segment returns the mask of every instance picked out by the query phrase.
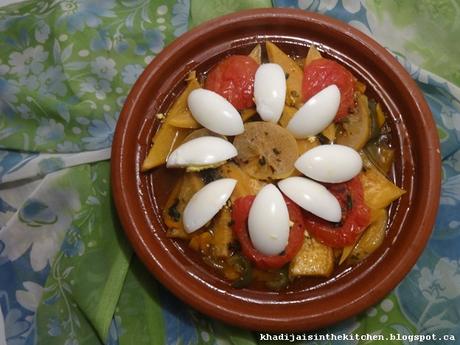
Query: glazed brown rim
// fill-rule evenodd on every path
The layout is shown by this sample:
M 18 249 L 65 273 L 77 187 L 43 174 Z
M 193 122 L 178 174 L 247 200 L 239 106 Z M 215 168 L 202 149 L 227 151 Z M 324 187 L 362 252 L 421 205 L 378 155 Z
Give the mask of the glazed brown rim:
M 322 15 L 289 9 L 258 9 L 231 14 L 208 22 L 186 33 L 163 50 L 146 69 L 134 86 L 129 95 L 118 120 L 112 148 L 112 185 L 115 204 L 123 227 L 136 253 L 147 267 L 167 288 L 184 301 L 204 313 L 221 320 L 249 329 L 269 331 L 303 331 L 322 327 L 347 318 L 360 312 L 379 301 L 397 285 L 410 270 L 423 250 L 430 235 L 438 207 L 440 191 L 440 162 L 439 143 L 435 126 L 429 108 L 415 83 L 399 63 L 382 47 L 363 33 L 341 22 Z M 301 300 L 281 298 L 272 293 L 267 293 L 267 300 L 252 298 L 251 294 L 238 296 L 234 291 L 226 291 L 211 285 L 200 277 L 186 272 L 186 268 L 178 267 L 179 263 L 168 256 L 162 243 L 153 243 L 146 238 L 146 227 L 157 225 L 158 220 L 145 220 L 145 212 L 136 201 L 140 196 L 136 195 L 139 185 L 139 157 L 132 158 L 137 147 L 129 126 L 131 117 L 135 116 L 137 103 L 154 76 L 161 73 L 161 68 L 175 53 L 200 40 L 203 36 L 233 25 L 254 25 L 254 21 L 282 25 L 283 20 L 300 22 L 322 27 L 350 40 L 362 49 L 376 55 L 387 73 L 393 73 L 395 78 L 405 85 L 415 108 L 420 115 L 419 122 L 414 124 L 424 135 L 425 144 L 423 154 L 423 161 L 432 162 L 419 172 L 428 183 L 424 186 L 422 208 L 411 213 L 419 227 L 413 237 L 411 246 L 400 252 L 398 256 L 385 256 L 385 262 L 378 260 L 369 269 L 384 264 L 392 268 L 385 277 L 365 276 L 366 284 L 358 285 L 365 280 L 361 277 L 329 295 Z M 346 294 L 345 298 L 336 296 L 342 292 Z

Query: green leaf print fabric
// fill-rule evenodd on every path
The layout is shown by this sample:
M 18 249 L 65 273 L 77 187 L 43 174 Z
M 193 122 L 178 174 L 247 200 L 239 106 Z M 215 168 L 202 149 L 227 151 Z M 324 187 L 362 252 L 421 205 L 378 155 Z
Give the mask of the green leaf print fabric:
M 29 1 L 14 8 L 0 9 L 0 37 L 2 56 L 0 64 L 1 92 L 0 109 L 3 115 L 0 124 L 0 147 L 11 149 L 44 152 L 76 152 L 103 149 L 110 146 L 117 115 L 130 88 L 144 68 L 165 45 L 185 30 L 188 13 L 186 1 L 167 1 L 155 2 L 140 0 L 116 1 L 112 0 Z
M 460 30 L 460 6 L 456 0 L 387 1 L 341 0 L 138 0 L 41 0 L 23 2 L 0 9 L 0 344 L 17 345 L 28 344 L 63 345 L 225 344 L 242 345 L 274 343 L 260 340 L 260 334 L 231 326 L 203 315 L 177 299 L 150 274 L 133 253 L 121 229 L 111 200 L 110 177 L 110 148 L 117 119 L 126 96 L 143 69 L 164 47 L 189 29 L 209 19 L 246 8 L 267 7 L 291 7 L 322 13 L 353 25 L 375 39 L 392 52 L 416 81 L 427 99 L 438 127 L 443 161 L 443 180 L 441 205 L 432 238 L 422 256 L 407 277 L 384 299 L 361 314 L 327 328 L 307 333 L 311 335 L 369 334 L 406 337 L 375 343 L 388 344 L 422 343 L 414 335 L 453 335 L 457 340 L 432 339 L 423 343 L 432 344 L 458 343 L 460 338 L 460 88 L 459 44 Z M 367 340 L 325 341 L 296 341 L 301 344 L 369 344 Z

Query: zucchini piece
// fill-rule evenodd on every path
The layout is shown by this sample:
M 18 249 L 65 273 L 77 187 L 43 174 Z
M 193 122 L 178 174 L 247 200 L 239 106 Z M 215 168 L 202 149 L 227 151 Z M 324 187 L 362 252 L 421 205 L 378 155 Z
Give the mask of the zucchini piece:
M 364 232 L 357 243 L 353 248 L 348 258 L 347 263 L 355 264 L 363 260 L 375 251 L 382 243 L 385 237 L 387 223 L 388 217 L 386 209 L 379 209 L 373 211 L 373 216 L 375 219 Z

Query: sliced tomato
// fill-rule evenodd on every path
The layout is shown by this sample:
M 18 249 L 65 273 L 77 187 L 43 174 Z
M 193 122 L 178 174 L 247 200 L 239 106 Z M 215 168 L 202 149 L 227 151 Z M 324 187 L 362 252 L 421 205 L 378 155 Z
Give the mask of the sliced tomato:
M 305 66 L 302 89 L 303 96 L 303 100 L 307 101 L 316 94 L 328 86 L 334 84 L 339 88 L 341 95 L 340 105 L 335 120 L 335 122 L 346 116 L 354 108 L 354 95 L 356 79 L 354 77 L 347 69 L 338 63 L 329 59 L 322 58 L 314 60 L 309 64 Z
M 336 248 L 341 248 L 354 243 L 357 239 L 360 233 L 366 229 L 370 222 L 370 210 L 364 203 L 362 182 L 356 177 L 346 183 L 332 184 L 328 186 L 329 191 L 338 199 L 342 209 L 342 219 L 340 223 L 332 223 L 322 219 L 308 212 L 304 211 L 304 219 L 307 230 L 311 236 L 328 246 Z
M 250 209 L 256 196 L 246 196 L 236 199 L 233 205 L 232 215 L 233 221 L 233 230 L 240 244 L 243 255 L 253 262 L 258 267 L 264 269 L 275 269 L 280 268 L 292 260 L 300 249 L 303 243 L 305 226 L 304 227 L 303 215 L 301 209 L 289 199 L 285 197 L 285 201 L 288 208 L 289 216 L 290 220 L 294 223 L 291 227 L 287 245 L 283 253 L 279 255 L 270 256 L 261 253 L 255 249 L 250 239 L 247 224 Z
M 224 59 L 215 66 L 209 73 L 204 86 L 205 88 L 213 91 L 219 94 L 228 100 L 236 109 L 240 110 L 252 107 L 254 104 L 253 98 L 254 80 L 256 71 L 259 66 L 255 60 L 249 56 L 239 55 L 233 55 Z

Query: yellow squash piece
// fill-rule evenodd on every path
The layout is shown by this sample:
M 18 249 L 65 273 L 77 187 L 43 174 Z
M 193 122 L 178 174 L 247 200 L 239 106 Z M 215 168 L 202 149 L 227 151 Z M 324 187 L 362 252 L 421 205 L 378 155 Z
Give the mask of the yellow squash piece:
M 237 199 L 249 195 L 256 195 L 259 190 L 264 186 L 264 183 L 258 180 L 251 177 L 246 173 L 236 164 L 232 162 L 227 162 L 227 163 L 218 168 L 219 173 L 222 178 L 232 178 L 237 180 L 237 183 L 230 198 L 232 202 Z
M 365 204 L 374 210 L 386 208 L 388 206 L 395 200 L 405 193 L 405 191 L 401 189 L 394 184 L 378 171 L 378 169 L 362 154 L 363 159 L 364 171 L 359 176 L 363 186 L 364 198 Z
M 243 122 L 246 122 L 257 114 L 257 110 L 254 108 L 247 108 L 241 111 L 241 115 Z
M 334 142 L 336 138 L 336 127 L 335 123 L 332 122 L 327 128 L 322 131 L 322 135 L 323 135 L 332 142 Z
M 205 128 L 202 128 L 194 130 L 187 135 L 181 143 L 185 143 L 189 141 L 200 137 L 207 136 L 212 136 L 221 138 L 226 140 L 226 137 L 222 135 L 212 132 L 209 130 Z M 217 162 L 217 163 L 206 165 L 199 165 L 193 166 L 191 165 L 187 166 L 186 171 L 189 172 L 198 172 L 203 170 L 212 168 L 216 168 L 220 166 L 226 162 Z
M 382 243 L 385 237 L 387 221 L 388 218 L 386 209 L 380 209 L 373 211 L 375 219 L 364 232 L 357 243 L 354 247 L 349 256 L 347 261 L 351 264 L 354 264 L 358 262 L 363 260 L 375 251 Z
M 280 126 L 269 122 L 259 121 L 244 124 L 245 132 L 236 136 L 233 143 L 239 153 L 235 160 L 248 175 L 257 179 L 265 180 L 276 179 L 280 179 L 289 176 L 294 169 L 294 163 L 298 156 L 297 142 L 290 132 Z
M 268 58 L 270 62 L 279 64 L 283 69 L 287 77 L 286 83 L 287 85 L 286 104 L 290 106 L 300 107 L 302 103 L 302 89 L 303 71 L 301 67 L 292 59 L 280 49 L 276 45 L 269 41 L 266 42 L 266 47 Z
M 280 126 L 286 128 L 289 122 L 297 111 L 298 109 L 294 107 L 286 105 L 285 105 L 281 116 L 278 122 Z
M 141 171 L 145 172 L 150 169 L 157 167 L 165 163 L 167 158 L 172 151 L 178 146 L 182 143 L 183 139 L 190 133 L 190 129 L 186 129 L 178 128 L 172 126 L 165 122 L 161 126 L 154 136 L 152 142 L 152 146 L 149 151 L 141 167 Z
M 311 149 L 320 145 L 320 142 L 317 137 L 309 137 L 305 139 L 296 139 L 299 153 L 299 156 Z
M 261 58 L 262 49 L 260 44 L 257 44 L 253 49 L 248 56 L 252 58 L 260 65 L 262 61 Z M 247 121 L 257 114 L 256 108 L 254 107 L 250 107 L 252 108 L 247 108 L 241 111 L 241 115 L 243 122 Z
M 187 105 L 187 98 L 190 92 L 195 89 L 201 87 L 196 78 L 196 73 L 192 70 L 187 79 L 188 84 L 186 88 L 174 103 L 166 115 L 164 121 L 152 139 L 152 145 L 141 167 L 143 172 L 161 165 L 165 163 L 168 156 L 183 140 L 190 132 L 190 129 L 202 127 L 193 119 Z
M 187 86 L 171 107 L 166 116 L 166 123 L 172 126 L 180 128 L 197 128 L 202 127 L 193 117 L 189 109 L 188 110 L 187 100 L 189 95 L 192 91 L 201 87 L 201 86 L 196 77 L 196 71 L 191 71 L 187 79 Z
M 337 130 L 336 141 L 337 144 L 345 145 L 353 148 L 356 150 L 362 149 L 369 140 L 371 133 L 371 120 L 367 97 L 363 94 L 357 93 L 357 107 L 354 113 L 350 114 L 341 121 L 341 128 Z
M 182 178 L 182 180 L 177 183 L 170 196 L 163 210 L 163 217 L 165 224 L 168 228 L 167 233 L 169 237 L 179 238 L 183 238 L 187 239 L 191 236 L 185 232 L 182 220 L 184 210 L 188 202 L 195 193 L 205 185 L 198 173 L 185 173 Z
M 360 237 L 351 245 L 344 247 L 340 258 L 339 265 L 343 263 L 353 253 L 354 257 L 349 260 L 349 264 L 351 259 L 355 263 L 365 258 L 362 254 L 364 247 L 366 250 L 366 252 L 371 253 L 380 245 L 383 240 L 385 236 L 386 227 L 387 221 L 387 209 L 371 209 L 371 215 L 370 224 Z M 356 254 L 361 253 L 360 256 Z M 358 248 L 358 243 L 360 245 Z M 357 248 L 355 251 L 355 247 Z
M 230 243 L 233 241 L 233 233 L 231 225 L 232 218 L 231 215 L 231 209 L 225 205 L 214 218 L 211 226 L 213 233 L 212 240 L 211 238 L 212 254 L 213 256 L 218 258 L 225 257 L 225 258 L 230 256 L 231 252 L 229 248 Z
M 283 111 L 279 121 L 279 125 L 285 128 L 286 128 L 289 122 L 298 110 L 297 108 L 286 105 L 285 105 L 283 109 Z M 327 128 L 323 130 L 322 134 L 326 137 L 332 142 L 335 140 L 336 136 L 336 127 L 334 123 L 331 123 Z
M 181 214 L 178 209 L 179 203 L 179 194 L 182 188 L 184 177 L 182 176 L 175 184 L 173 189 L 167 200 L 167 201 L 163 209 L 163 218 L 165 225 L 169 228 L 177 228 L 182 227 L 181 220 Z
M 307 56 L 305 60 L 305 66 L 307 66 L 314 60 L 322 58 L 321 54 L 320 53 L 313 44 L 309 49 Z
M 385 116 L 380 103 L 377 103 L 376 108 L 377 123 L 379 128 L 381 128 L 385 122 Z
M 311 237 L 305 237 L 303 245 L 291 262 L 289 266 L 289 274 L 290 278 L 294 278 L 304 276 L 321 276 L 326 277 L 330 276 L 334 269 L 334 253 L 332 248 L 322 244 Z
M 202 231 L 204 232 L 200 232 L 192 234 L 189 243 L 189 245 L 193 250 L 198 251 L 204 254 L 206 254 L 212 251 L 212 238 L 213 240 L 212 234 L 208 231 Z

